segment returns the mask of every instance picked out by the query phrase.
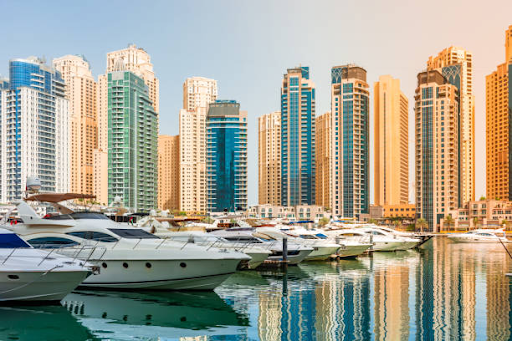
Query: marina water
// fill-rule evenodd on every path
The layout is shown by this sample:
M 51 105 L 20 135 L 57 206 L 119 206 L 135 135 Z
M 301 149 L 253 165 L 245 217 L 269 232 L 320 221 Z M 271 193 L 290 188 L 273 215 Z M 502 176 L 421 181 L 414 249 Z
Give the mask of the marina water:
M 512 263 L 501 244 L 455 244 L 441 237 L 436 238 L 429 249 L 416 251 L 384 252 L 349 260 L 303 263 L 284 272 L 268 271 L 245 271 L 236 273 L 213 292 L 152 292 L 74 291 L 57 306 L 0 306 L 0 340 L 225 340 L 488 340 L 511 340 L 512 308 L 512 290 L 509 279 L 505 274 L 511 270 Z

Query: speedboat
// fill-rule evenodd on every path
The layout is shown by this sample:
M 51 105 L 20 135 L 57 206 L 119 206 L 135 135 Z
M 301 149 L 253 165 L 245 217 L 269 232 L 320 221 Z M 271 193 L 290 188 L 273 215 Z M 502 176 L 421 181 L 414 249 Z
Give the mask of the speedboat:
M 411 238 L 401 237 L 386 232 L 379 229 L 364 227 L 366 228 L 339 229 L 337 230 L 331 230 L 324 232 L 329 236 L 338 240 L 342 243 L 346 240 L 351 240 L 363 243 L 369 243 L 373 245 L 370 250 L 375 251 L 389 251 L 406 250 L 412 248 L 421 241 Z
M 168 238 L 172 240 L 199 245 L 211 248 L 212 247 L 219 249 L 232 250 L 242 252 L 251 257 L 250 259 L 241 263 L 242 268 L 254 269 L 260 265 L 273 253 L 267 249 L 246 243 L 239 243 L 222 238 L 208 233 L 195 230 L 174 231 L 158 229 L 153 233 L 161 238 Z
M 447 237 L 454 242 L 459 243 L 508 243 L 510 242 L 507 238 L 503 230 L 477 229 L 463 233 L 451 234 Z
M 271 253 L 268 258 L 269 261 L 279 261 L 283 260 L 283 243 L 272 237 L 266 234 L 257 232 L 250 228 L 233 228 L 231 229 L 212 231 L 211 234 L 225 239 L 229 241 L 238 243 L 242 245 L 245 244 L 249 244 L 267 249 L 272 252 Z M 287 260 L 289 265 L 296 265 L 303 261 L 309 254 L 313 252 L 313 248 L 298 244 L 292 243 L 287 243 Z
M 207 247 L 160 238 L 141 229 L 117 223 L 100 213 L 88 212 L 75 212 L 58 202 L 84 197 L 73 193 L 61 194 L 36 194 L 20 202 L 17 207 L 23 223 L 13 225 L 10 227 L 33 246 L 45 249 L 53 249 L 60 254 L 79 253 L 76 257 L 86 260 L 102 268 L 100 274 L 86 279 L 80 286 L 93 288 L 124 289 L 178 290 L 212 290 L 223 282 L 228 277 L 235 272 L 240 262 L 250 258 L 244 253 Z M 49 203 L 58 210 L 60 214 L 40 218 L 26 201 L 35 201 Z M 80 252 L 83 247 L 96 247 L 92 253 Z
M 328 240 L 319 238 L 314 232 L 301 228 L 292 228 L 282 225 L 277 225 L 275 228 L 265 227 L 257 228 L 257 232 L 266 234 L 280 240 L 284 238 L 288 238 L 288 240 L 294 243 L 301 244 L 305 246 L 312 247 L 314 250 L 306 257 L 305 261 L 325 260 L 336 254 L 341 245 Z M 280 226 L 280 230 L 276 228 Z
M 304 238 L 309 235 L 309 236 L 313 235 L 317 238 L 325 240 L 329 240 L 340 246 L 336 253 L 336 257 L 344 258 L 355 257 L 362 254 L 368 250 L 373 244 L 369 243 L 369 241 L 365 241 L 363 237 L 361 241 L 353 239 L 342 239 L 331 238 L 325 234 L 325 231 L 321 230 L 308 230 L 305 229 L 301 230 L 293 230 L 294 233 L 299 233 L 300 238 Z
M 92 266 L 81 260 L 72 259 L 55 253 L 33 248 L 17 235 L 11 231 L 0 229 L 0 302 L 13 301 L 60 301 L 88 277 L 93 271 Z

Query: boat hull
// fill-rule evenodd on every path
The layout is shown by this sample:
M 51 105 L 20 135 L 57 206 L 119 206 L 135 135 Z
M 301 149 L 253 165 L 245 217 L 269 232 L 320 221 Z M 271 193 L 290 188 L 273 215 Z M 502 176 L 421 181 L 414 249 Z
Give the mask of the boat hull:
M 288 264 L 291 265 L 296 265 L 302 262 L 312 251 L 312 249 L 308 249 L 304 250 L 300 250 L 298 251 L 294 254 L 288 254 L 287 256 Z M 268 260 L 273 261 L 281 261 L 283 260 L 282 253 L 278 255 L 272 255 L 268 257 Z
M 25 271 L 21 272 L 9 271 L 0 271 L 0 302 L 19 301 L 60 301 L 86 279 L 90 272 L 85 269 L 82 271 Z M 11 279 L 13 276 L 18 276 L 18 279 Z
M 341 247 L 339 246 L 331 246 L 317 247 L 315 246 L 313 251 L 305 258 L 305 261 L 321 261 L 329 259 L 332 255 L 336 254 L 337 250 Z
M 371 246 L 370 244 L 363 244 L 359 245 L 345 245 L 340 248 L 337 253 L 337 256 L 341 258 L 355 257 L 367 251 Z
M 244 252 L 249 256 L 252 258 L 246 262 L 246 267 L 244 268 L 250 269 L 254 269 L 258 267 L 260 265 L 269 257 L 269 253 L 255 253 L 248 251 Z

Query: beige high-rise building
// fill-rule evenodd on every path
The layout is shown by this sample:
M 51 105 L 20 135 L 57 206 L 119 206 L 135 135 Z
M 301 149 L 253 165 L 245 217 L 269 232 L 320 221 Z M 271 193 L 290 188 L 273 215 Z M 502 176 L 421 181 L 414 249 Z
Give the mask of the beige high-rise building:
M 416 192 L 416 212 L 418 216 L 427 220 L 430 230 L 437 231 L 441 220 L 449 211 L 457 208 L 460 190 L 459 181 L 459 144 L 458 133 L 459 123 L 458 119 L 459 105 L 458 91 L 456 87 L 448 82 L 438 69 L 418 74 L 418 86 L 415 92 L 415 145 L 416 151 L 415 156 Z
M 258 153 L 258 200 L 259 204 L 264 204 L 281 205 L 281 112 L 273 112 L 265 115 L 258 118 L 258 132 L 259 136 Z
M 180 200 L 179 195 L 179 136 L 159 135 L 158 140 L 158 208 L 162 210 L 169 210 L 171 211 L 179 209 Z
M 472 53 L 460 47 L 452 46 L 443 50 L 436 57 L 430 56 L 427 65 L 428 70 L 438 69 L 449 83 L 457 87 L 459 92 L 460 122 L 460 131 L 459 135 L 460 143 L 460 194 L 459 205 L 466 202 L 475 200 L 475 108 L 472 84 L 473 76 L 472 72 L 473 66 L 472 57 Z
M 512 104 L 509 100 L 509 96 L 511 89 L 509 77 L 512 70 L 512 24 L 506 32 L 505 43 L 505 63 L 498 65 L 497 70 L 486 76 L 486 187 L 488 199 L 512 199 L 512 194 L 510 190 L 511 183 L 510 174 L 511 171 L 510 164 L 512 156 L 509 143 L 510 139 L 510 124 L 509 113 L 512 108 Z
M 374 184 L 374 195 L 375 205 L 396 205 L 408 203 L 409 181 L 408 125 L 408 100 L 400 88 L 400 80 L 393 78 L 389 75 L 379 76 L 379 81 L 374 84 Z
M 191 77 L 186 79 L 183 85 L 183 109 L 188 111 L 192 111 L 199 107 L 203 107 L 208 108 L 208 105 L 213 102 L 217 99 L 217 81 L 213 79 L 210 79 L 202 77 Z
M 69 101 L 70 123 L 70 152 L 71 158 L 70 163 L 71 167 L 70 174 L 70 191 L 74 193 L 89 194 L 93 194 L 93 151 L 97 146 L 97 108 L 96 103 L 97 89 L 97 85 L 92 75 L 89 63 L 83 56 L 71 55 L 67 55 L 53 60 L 54 67 L 61 72 L 63 78 L 66 84 L 66 97 Z
M 150 56 L 143 48 L 137 48 L 135 44 L 131 44 L 125 49 L 107 53 L 107 66 L 106 73 L 117 71 L 130 71 L 143 79 L 149 90 L 149 97 L 153 104 L 155 111 L 159 114 L 159 80 L 156 78 Z
M 323 114 L 323 115 L 316 117 L 316 167 L 316 182 L 315 187 L 316 193 L 315 197 L 316 205 L 326 208 L 331 208 L 331 178 L 332 180 L 331 171 L 331 167 L 332 123 L 331 111 Z
M 198 107 L 194 111 L 180 110 L 179 119 L 179 144 L 180 152 L 179 156 L 180 168 L 180 206 L 180 210 L 191 213 L 202 213 L 206 212 L 206 122 L 207 108 L 203 107 Z

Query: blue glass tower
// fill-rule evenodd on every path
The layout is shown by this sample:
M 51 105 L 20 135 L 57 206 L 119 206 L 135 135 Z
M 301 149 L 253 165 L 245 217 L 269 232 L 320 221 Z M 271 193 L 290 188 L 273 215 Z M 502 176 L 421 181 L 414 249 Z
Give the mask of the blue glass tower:
M 369 213 L 369 87 L 366 81 L 366 69 L 353 65 L 345 65 L 331 68 L 331 104 L 333 137 L 332 152 L 333 191 L 332 206 L 333 212 L 336 216 L 349 217 L 358 217 L 362 214 Z
M 296 67 L 288 70 L 283 79 L 281 91 L 281 204 L 285 206 L 310 205 L 315 204 L 315 84 L 310 80 L 309 67 Z
M 7 202 L 21 198 L 25 185 L 26 178 L 30 176 L 37 176 L 41 181 L 43 191 L 67 191 L 69 183 L 69 125 L 68 102 L 65 98 L 65 85 L 60 73 L 54 69 L 44 64 L 43 60 L 33 57 L 25 59 L 15 59 L 10 61 L 9 67 L 10 81 L 0 82 L 0 88 L 2 95 L 0 114 L 1 124 L 5 129 L 6 133 L 0 136 L 1 147 L 4 151 L 1 163 L 1 192 L 0 201 Z
M 206 150 L 207 184 L 207 208 L 209 212 L 215 212 L 243 210 L 247 210 L 247 113 L 240 110 L 240 104 L 232 100 L 218 100 L 210 105 L 206 120 Z

